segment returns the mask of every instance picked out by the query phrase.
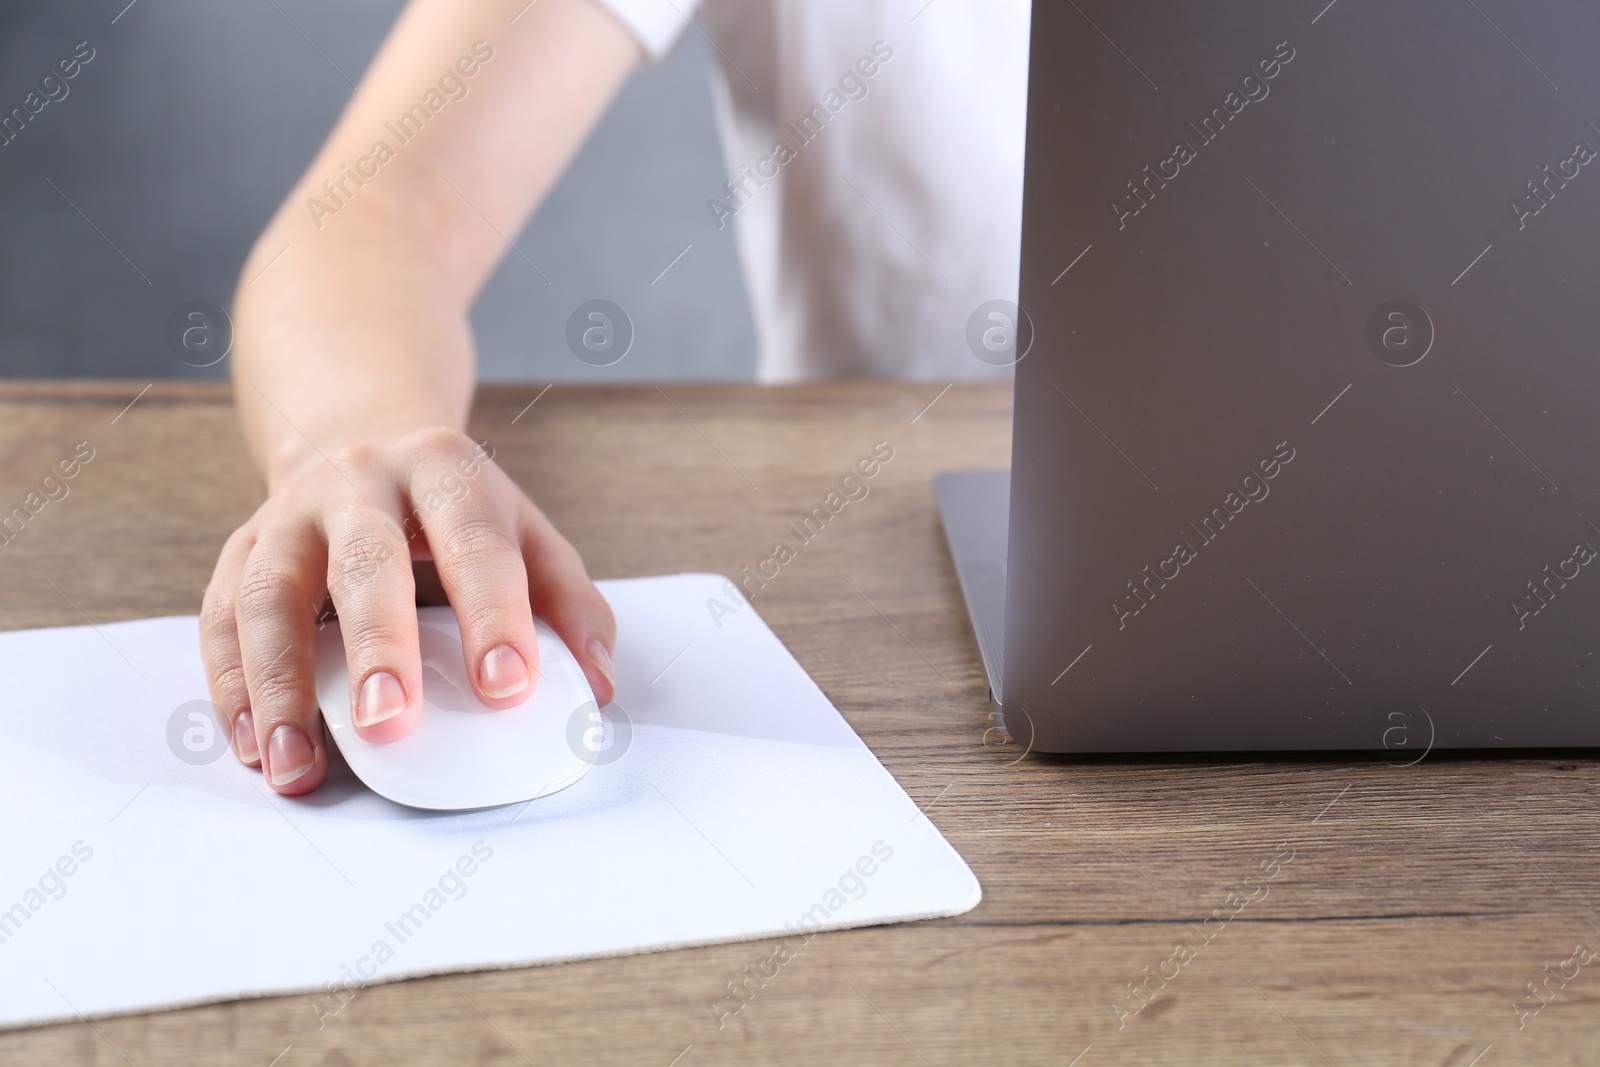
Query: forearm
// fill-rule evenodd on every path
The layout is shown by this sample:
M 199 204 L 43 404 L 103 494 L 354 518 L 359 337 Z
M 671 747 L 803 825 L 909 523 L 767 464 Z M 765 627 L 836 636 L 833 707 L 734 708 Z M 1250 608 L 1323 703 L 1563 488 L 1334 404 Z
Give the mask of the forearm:
M 412 0 L 330 138 L 258 242 L 241 275 L 235 306 L 235 390 L 247 441 L 271 487 L 349 443 L 397 436 L 429 425 L 462 428 L 471 402 L 475 367 L 467 313 L 480 288 L 506 251 L 506 234 L 516 234 L 555 180 L 639 57 L 638 46 L 609 14 L 587 0 Z
M 271 490 L 296 471 L 354 442 L 392 437 L 427 426 L 464 427 L 474 383 L 474 357 L 467 317 L 467 295 L 446 274 L 424 229 L 378 192 L 371 202 L 356 202 L 320 232 L 296 223 L 293 201 L 264 234 L 243 271 L 236 301 L 235 393 L 246 440 Z

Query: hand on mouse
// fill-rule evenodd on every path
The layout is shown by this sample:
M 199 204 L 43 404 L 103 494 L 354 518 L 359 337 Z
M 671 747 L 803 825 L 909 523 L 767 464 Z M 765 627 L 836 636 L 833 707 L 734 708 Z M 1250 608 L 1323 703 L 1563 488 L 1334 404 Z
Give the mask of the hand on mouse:
M 421 706 L 422 678 L 416 604 L 432 582 L 414 575 L 412 561 L 429 561 L 460 622 L 467 672 L 478 698 L 493 708 L 515 707 L 538 681 L 538 645 L 532 616 L 536 611 L 574 652 L 600 704 L 609 703 L 616 689 L 610 660 L 616 628 L 610 608 L 590 579 L 576 550 L 478 444 L 458 431 L 434 427 L 312 458 L 282 482 L 250 519 L 227 540 L 207 590 L 200 620 L 202 653 L 213 703 L 231 726 L 234 752 L 246 765 L 258 765 L 277 792 L 293 796 L 315 790 L 327 770 L 327 748 L 315 689 L 313 639 L 327 599 L 339 615 L 350 671 L 350 700 L 357 732 L 378 743 L 404 737 L 416 725 Z
M 578 660 L 598 701 L 610 702 L 614 619 L 575 551 L 521 491 L 464 436 L 477 378 L 470 311 L 521 229 L 643 55 L 639 42 L 610 12 L 584 0 L 411 1 L 370 65 L 331 135 L 266 226 L 242 268 L 231 314 L 235 328 L 229 358 L 243 435 L 269 486 L 269 500 L 226 542 L 205 599 L 200 632 L 213 702 L 231 727 L 235 750 L 282 794 L 308 793 L 324 778 L 328 750 L 315 695 L 312 639 L 325 598 L 331 594 L 345 637 L 356 731 L 378 742 L 404 737 L 417 720 L 422 687 L 413 559 L 430 558 L 461 625 L 467 672 L 484 704 L 513 705 L 538 664 L 533 612 L 549 623 Z M 431 114 L 426 135 L 376 153 L 373 140 L 416 104 L 418 89 L 453 69 L 472 79 L 471 102 Z

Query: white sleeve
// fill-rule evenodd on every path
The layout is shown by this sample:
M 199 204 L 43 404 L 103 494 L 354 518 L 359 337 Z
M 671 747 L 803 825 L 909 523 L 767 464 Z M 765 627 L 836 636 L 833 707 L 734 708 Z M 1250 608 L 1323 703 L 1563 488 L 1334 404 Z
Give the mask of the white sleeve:
M 671 51 L 698 5 L 698 0 L 593 0 L 600 6 L 615 16 L 640 43 L 651 60 L 658 61 Z

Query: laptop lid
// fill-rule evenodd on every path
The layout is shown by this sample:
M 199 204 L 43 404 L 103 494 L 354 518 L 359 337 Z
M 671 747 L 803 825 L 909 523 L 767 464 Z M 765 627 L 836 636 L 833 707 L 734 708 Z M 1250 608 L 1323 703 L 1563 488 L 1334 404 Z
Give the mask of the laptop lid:
M 1600 10 L 1571 0 L 1527 7 L 1502 0 L 1278 3 L 1078 2 L 1033 5 L 1021 299 L 1036 337 L 1017 369 L 1004 662 L 1006 726 L 1046 752 L 1357 748 L 1432 747 L 1595 745 L 1600 742 L 1600 353 Z

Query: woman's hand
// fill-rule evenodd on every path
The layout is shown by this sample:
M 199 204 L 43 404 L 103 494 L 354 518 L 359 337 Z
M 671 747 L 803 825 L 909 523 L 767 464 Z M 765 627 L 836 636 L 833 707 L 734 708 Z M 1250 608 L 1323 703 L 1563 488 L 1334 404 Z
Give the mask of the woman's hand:
M 329 138 L 256 243 L 235 291 L 232 370 L 243 433 L 270 487 L 268 501 L 226 542 L 205 599 L 200 638 L 213 702 L 230 725 L 234 751 L 282 794 L 304 794 L 320 784 L 328 762 L 313 677 L 313 635 L 328 596 L 339 613 L 349 663 L 354 727 L 377 743 L 406 736 L 419 716 L 422 685 L 413 560 L 430 560 L 461 625 L 467 671 L 479 699 L 496 708 L 516 704 L 538 675 L 534 612 L 553 627 L 578 659 L 600 703 L 611 701 L 614 619 L 570 543 L 458 428 L 466 424 L 476 379 L 469 314 L 479 292 L 521 228 L 643 55 L 639 43 L 607 9 L 588 0 L 409 0 Z M 426 134 L 392 144 L 395 116 L 413 114 L 423 93 L 449 94 L 448 107 L 427 107 Z
M 313 791 L 326 773 L 327 754 L 314 677 L 314 636 L 328 598 L 339 615 L 349 667 L 352 716 L 358 734 L 373 742 L 392 741 L 407 735 L 418 721 L 422 690 L 414 560 L 431 560 L 460 624 L 467 671 L 478 699 L 495 709 L 516 706 L 537 683 L 539 666 L 534 613 L 550 624 L 576 656 L 600 704 L 609 703 L 616 688 L 610 660 L 616 629 L 611 610 L 588 576 L 576 550 L 478 445 L 457 430 L 433 427 L 388 440 L 348 446 L 325 460 L 318 457 L 287 478 L 225 544 L 206 594 L 200 620 L 202 653 L 213 703 L 231 727 L 233 751 L 244 764 L 261 766 L 269 785 L 284 795 Z

